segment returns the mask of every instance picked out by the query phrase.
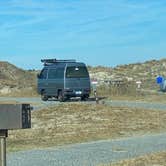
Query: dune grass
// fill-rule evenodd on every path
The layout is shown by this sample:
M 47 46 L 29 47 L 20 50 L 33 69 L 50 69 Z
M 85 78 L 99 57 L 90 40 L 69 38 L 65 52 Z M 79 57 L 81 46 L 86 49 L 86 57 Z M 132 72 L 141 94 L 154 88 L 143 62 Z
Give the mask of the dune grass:
M 27 149 L 47 147 L 84 142 L 91 141 L 117 138 L 154 133 L 166 132 L 166 113 L 163 111 L 153 111 L 140 109 L 128 108 L 124 108 L 112 107 L 100 104 L 97 105 L 80 103 L 65 103 L 63 104 L 38 111 L 32 111 L 32 128 L 24 130 L 10 131 L 7 143 L 8 151 L 15 151 Z

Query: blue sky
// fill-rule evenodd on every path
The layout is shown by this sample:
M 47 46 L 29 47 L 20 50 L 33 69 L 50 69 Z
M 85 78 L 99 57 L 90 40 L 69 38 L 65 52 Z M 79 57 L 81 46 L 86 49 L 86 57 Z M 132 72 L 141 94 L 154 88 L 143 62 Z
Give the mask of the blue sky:
M 113 66 L 130 63 L 141 62 L 152 59 L 157 59 L 166 58 L 166 0 L 0 0 L 0 61 L 8 61 L 20 67 L 27 69 L 39 69 L 42 65 L 39 59 L 46 58 L 69 59 L 74 59 L 85 62 L 86 64 L 95 66 L 96 65 Z

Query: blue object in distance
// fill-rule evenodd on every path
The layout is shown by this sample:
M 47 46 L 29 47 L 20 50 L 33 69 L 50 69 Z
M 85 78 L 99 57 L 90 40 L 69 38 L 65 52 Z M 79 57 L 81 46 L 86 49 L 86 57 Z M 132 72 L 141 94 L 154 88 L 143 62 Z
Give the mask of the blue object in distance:
M 162 84 L 164 80 L 165 79 L 161 76 L 158 76 L 156 79 L 157 84 Z

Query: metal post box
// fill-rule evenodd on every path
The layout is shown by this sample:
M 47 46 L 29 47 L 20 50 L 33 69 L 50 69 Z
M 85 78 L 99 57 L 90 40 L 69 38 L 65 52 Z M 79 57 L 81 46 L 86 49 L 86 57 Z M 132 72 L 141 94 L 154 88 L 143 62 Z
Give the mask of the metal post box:
M 18 129 L 22 129 L 31 128 L 31 109 L 30 104 L 0 104 L 0 130 L 7 130 Z

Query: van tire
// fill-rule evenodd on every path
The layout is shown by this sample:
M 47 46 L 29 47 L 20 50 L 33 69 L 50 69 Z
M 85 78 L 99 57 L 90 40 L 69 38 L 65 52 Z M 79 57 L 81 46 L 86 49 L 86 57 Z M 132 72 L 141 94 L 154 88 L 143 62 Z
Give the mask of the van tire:
M 87 96 L 85 96 L 85 95 L 81 97 L 81 101 L 86 101 L 88 99 Z
M 58 93 L 58 99 L 60 102 L 64 102 L 65 100 L 62 90 L 59 90 Z
M 48 96 L 46 94 L 45 96 L 45 91 L 42 91 L 41 94 L 41 98 L 43 101 L 47 101 L 48 100 Z

